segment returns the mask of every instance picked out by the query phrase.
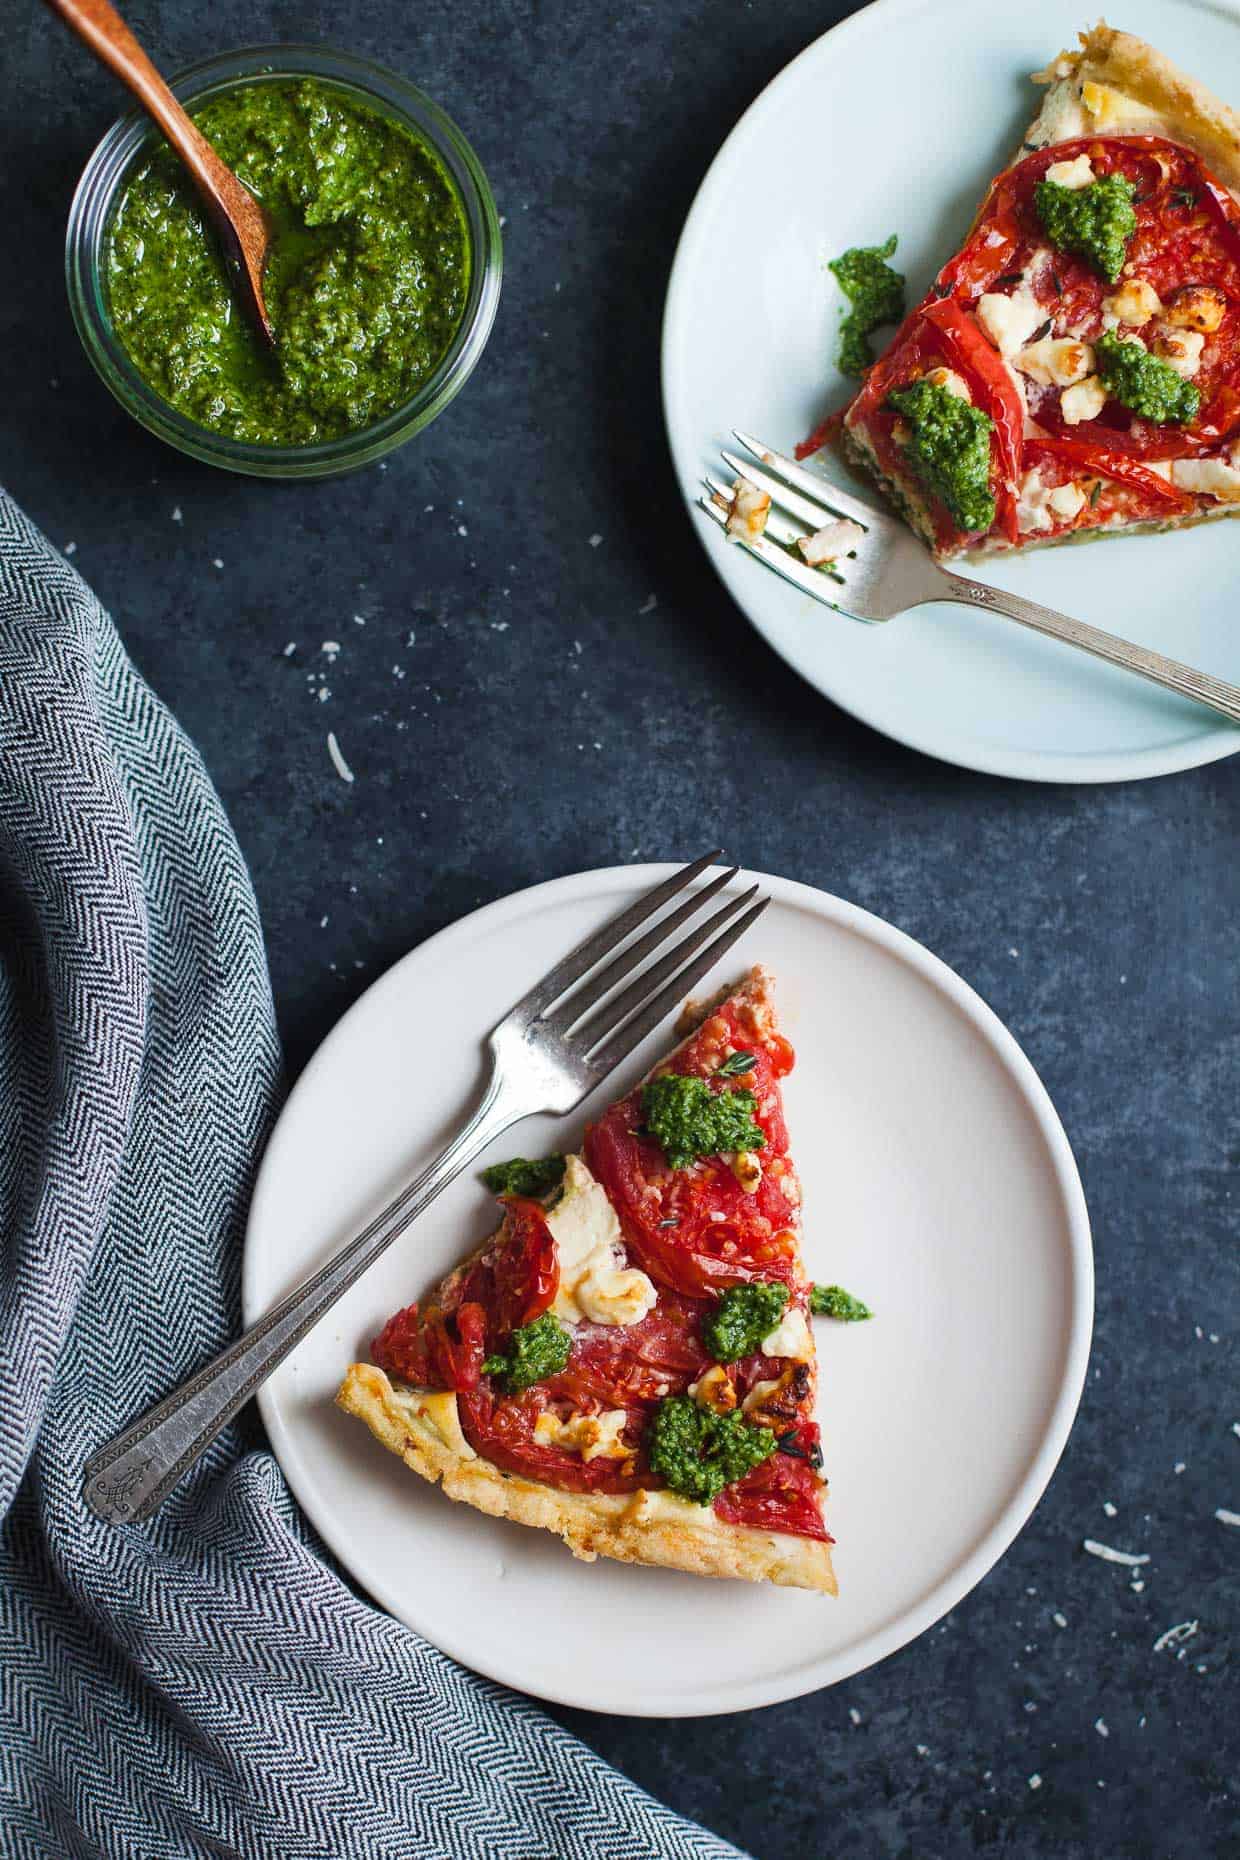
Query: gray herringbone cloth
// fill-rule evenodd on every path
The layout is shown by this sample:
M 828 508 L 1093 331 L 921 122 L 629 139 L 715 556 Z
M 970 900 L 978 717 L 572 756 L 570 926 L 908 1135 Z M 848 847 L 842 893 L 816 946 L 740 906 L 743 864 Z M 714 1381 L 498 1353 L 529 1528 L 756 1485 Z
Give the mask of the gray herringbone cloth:
M 0 492 L 0 1504 L 0 1853 L 32 1860 L 417 1857 L 736 1860 L 734 1850 L 654 1803 L 530 1705 L 472 1676 L 353 1595 L 322 1559 L 269 1454 L 243 1451 L 231 1429 L 151 1525 L 116 1530 L 92 1519 L 78 1497 L 85 1456 L 236 1334 L 242 1229 L 252 1174 L 278 1098 L 280 1060 L 256 904 L 239 848 L 196 752 L 129 663 L 112 623 L 74 572 Z

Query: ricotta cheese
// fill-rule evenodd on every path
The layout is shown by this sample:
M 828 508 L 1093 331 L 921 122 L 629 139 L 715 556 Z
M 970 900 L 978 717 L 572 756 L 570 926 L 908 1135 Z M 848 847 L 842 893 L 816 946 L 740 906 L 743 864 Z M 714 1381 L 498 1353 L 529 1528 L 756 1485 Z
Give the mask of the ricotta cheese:
M 864 539 L 866 533 L 860 525 L 848 519 L 837 519 L 825 525 L 810 536 L 798 538 L 797 546 L 808 565 L 818 566 L 825 562 L 833 561 L 855 549 Z
M 1029 337 L 1046 319 L 1046 312 L 1030 291 L 1022 286 L 1010 295 L 988 292 L 981 296 L 977 305 L 977 317 L 984 331 L 1003 357 L 1011 356 L 1024 347 Z
M 639 1321 L 654 1305 L 658 1294 L 647 1274 L 626 1266 L 620 1224 L 609 1199 L 579 1155 L 567 1156 L 562 1196 L 546 1217 L 557 1246 L 561 1281 L 551 1310 L 561 1322 L 572 1326 L 586 1319 L 602 1325 L 627 1326 Z
M 1096 418 L 1101 412 L 1106 403 L 1107 393 L 1099 377 L 1091 374 L 1078 383 L 1063 390 L 1060 399 L 1061 413 L 1066 424 L 1075 425 Z
M 1095 357 L 1091 346 L 1073 339 L 1048 337 L 1021 350 L 1015 357 L 1015 366 L 1032 379 L 1044 385 L 1068 386 L 1080 381 L 1093 371 Z
M 1175 327 L 1197 330 L 1207 334 L 1215 332 L 1219 328 L 1227 307 L 1226 295 L 1217 287 L 1206 285 L 1185 285 L 1174 292 L 1164 314 L 1166 322 Z
M 584 1462 L 597 1458 L 622 1459 L 628 1456 L 629 1450 L 619 1437 L 629 1417 L 623 1408 L 592 1415 L 574 1413 L 564 1422 L 548 1410 L 539 1414 L 534 1425 L 534 1438 L 539 1444 L 554 1446 L 566 1451 L 579 1453 Z
M 803 1309 L 798 1306 L 793 1306 L 785 1311 L 778 1326 L 762 1339 L 760 1347 L 763 1353 L 770 1356 L 789 1358 L 797 1362 L 809 1362 L 814 1356 L 813 1337 Z
M 1101 308 L 1105 327 L 1114 328 L 1123 325 L 1136 327 L 1142 325 L 1161 312 L 1163 307 L 1157 292 L 1148 282 L 1135 278 L 1125 279 L 1117 291 L 1103 299 Z
M 734 1176 L 743 1192 L 747 1194 L 755 1194 L 761 1183 L 763 1171 L 761 1157 L 754 1151 L 738 1151 L 730 1154 L 729 1165 Z
M 1057 487 L 1050 492 L 1047 499 L 1048 505 L 1054 516 L 1060 520 L 1070 521 L 1077 515 L 1086 502 L 1085 493 L 1074 483 L 1068 483 Z
M 771 499 L 769 494 L 761 490 L 747 479 L 739 478 L 733 486 L 732 501 L 726 524 L 728 534 L 742 540 L 754 540 L 764 532 L 770 512 Z
M 1216 459 L 1178 459 L 1171 463 L 1171 481 L 1178 489 L 1195 494 L 1211 496 L 1224 503 L 1240 503 L 1240 469 L 1235 465 Z
M 1088 154 L 1082 154 L 1073 160 L 1054 163 L 1046 171 L 1045 179 L 1056 185 L 1075 191 L 1091 185 L 1096 178 Z
M 1023 534 L 1036 533 L 1051 529 L 1053 521 L 1049 508 L 1049 494 L 1038 470 L 1034 469 L 1024 474 L 1020 485 L 1016 511 L 1018 529 Z
M 1200 369 L 1205 336 L 1201 331 L 1180 327 L 1161 326 L 1155 331 L 1152 346 L 1154 354 L 1183 378 L 1191 379 Z
M 971 402 L 972 397 L 968 385 L 958 373 L 944 366 L 939 366 L 927 372 L 925 378 L 933 385 L 941 387 L 957 398 L 967 403 Z

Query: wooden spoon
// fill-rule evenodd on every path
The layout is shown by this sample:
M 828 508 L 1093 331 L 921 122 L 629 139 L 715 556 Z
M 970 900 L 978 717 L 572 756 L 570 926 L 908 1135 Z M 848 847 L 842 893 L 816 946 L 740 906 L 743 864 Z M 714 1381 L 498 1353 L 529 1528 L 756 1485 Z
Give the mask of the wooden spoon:
M 128 88 L 155 121 L 192 176 L 215 227 L 237 295 L 264 341 L 273 348 L 276 339 L 267 314 L 263 292 L 263 275 L 273 236 L 273 226 L 264 208 L 219 157 L 174 96 L 109 0 L 46 0 L 52 11 L 60 16 Z

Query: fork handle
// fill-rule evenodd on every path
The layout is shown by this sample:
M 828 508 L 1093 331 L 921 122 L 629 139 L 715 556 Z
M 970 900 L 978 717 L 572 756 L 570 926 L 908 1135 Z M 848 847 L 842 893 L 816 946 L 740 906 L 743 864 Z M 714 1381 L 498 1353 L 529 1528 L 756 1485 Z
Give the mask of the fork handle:
M 276 1366 L 410 1224 L 495 1136 L 538 1107 L 508 1088 L 497 1066 L 473 1116 L 448 1147 L 327 1264 L 283 1299 L 228 1348 L 89 1459 L 84 1469 L 83 1497 L 89 1508 L 108 1523 L 137 1522 L 149 1517 Z
M 1236 723 L 1240 723 L 1240 687 L 1005 590 L 945 571 L 952 585 L 949 597 L 1005 616 L 1041 634 L 1075 646 L 1104 661 L 1137 674 L 1154 683 L 1200 703 Z

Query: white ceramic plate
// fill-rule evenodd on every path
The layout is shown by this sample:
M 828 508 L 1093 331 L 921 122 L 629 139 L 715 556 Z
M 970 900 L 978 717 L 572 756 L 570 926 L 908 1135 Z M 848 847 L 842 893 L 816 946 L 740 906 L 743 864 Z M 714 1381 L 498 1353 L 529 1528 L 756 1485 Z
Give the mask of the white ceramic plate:
M 738 950 L 736 968 L 759 957 L 776 970 L 785 1025 L 801 1056 L 787 1087 L 787 1111 L 805 1192 L 810 1270 L 858 1290 L 878 1313 L 866 1326 L 820 1325 L 821 1401 L 840 1599 L 573 1559 L 557 1539 L 456 1506 L 414 1476 L 331 1403 L 340 1376 L 391 1312 L 422 1293 L 494 1226 L 494 1205 L 473 1175 L 456 1183 L 282 1366 L 259 1397 L 274 1448 L 297 1496 L 340 1560 L 381 1604 L 461 1662 L 514 1687 L 585 1709 L 663 1716 L 725 1712 L 781 1700 L 841 1679 L 891 1652 L 932 1624 L 975 1584 L 1016 1535 L 1050 1477 L 1069 1431 L 1085 1373 L 1092 1317 L 1092 1260 L 1086 1211 L 1070 1148 L 1045 1091 L 1009 1033 L 954 973 L 911 940 L 855 907 L 786 880 L 765 878 L 775 902 Z M 414 951 L 367 991 L 326 1041 L 295 1089 L 265 1156 L 251 1211 L 244 1274 L 245 1317 L 254 1320 L 358 1228 L 461 1122 L 481 1077 L 482 1037 L 553 959 L 671 868 L 649 866 L 596 872 L 536 887 L 473 914 Z M 581 1114 L 564 1124 L 538 1119 L 500 1140 L 499 1152 L 533 1154 L 578 1140 Z M 640 1056 L 598 1094 L 603 1104 L 644 1070 Z
M 728 138 L 697 195 L 678 249 L 667 300 L 663 350 L 664 406 L 677 476 L 689 501 L 735 425 L 788 452 L 848 391 L 832 364 L 840 298 L 825 262 L 847 248 L 899 234 L 898 263 L 915 302 L 965 231 L 990 175 L 1005 164 L 1037 105 L 1027 74 L 1043 65 L 1097 13 L 1080 0 L 1050 0 L 1038 7 L 1001 7 L 988 0 L 880 0 L 818 39 L 765 89 Z M 808 681 L 852 714 L 899 741 L 965 767 L 1018 777 L 1079 783 L 1146 777 L 1198 765 L 1240 749 L 1240 732 L 1200 708 L 998 618 L 949 604 L 923 608 L 881 628 L 834 616 L 722 539 L 716 527 L 695 510 L 692 519 L 722 580 L 753 624 Z M 983 566 L 984 578 L 1240 683 L 1240 633 L 1234 621 L 1238 528 L 1224 521 L 1172 536 L 1133 538 L 1035 553 L 1013 564 Z M 1240 103 L 1240 13 L 1224 0 L 1125 0 L 1121 25 L 1157 43 L 1234 105 Z

